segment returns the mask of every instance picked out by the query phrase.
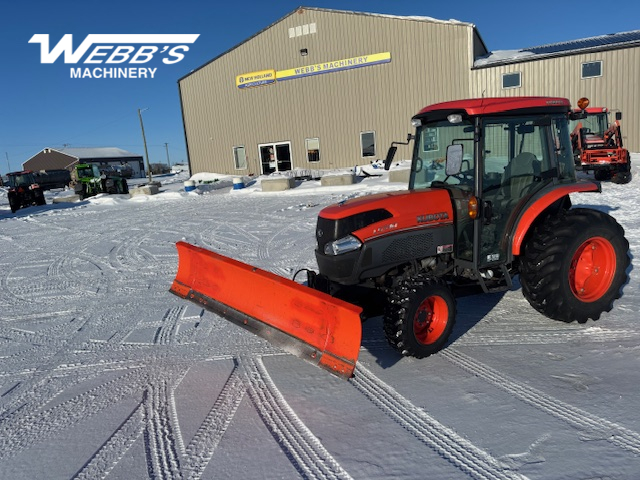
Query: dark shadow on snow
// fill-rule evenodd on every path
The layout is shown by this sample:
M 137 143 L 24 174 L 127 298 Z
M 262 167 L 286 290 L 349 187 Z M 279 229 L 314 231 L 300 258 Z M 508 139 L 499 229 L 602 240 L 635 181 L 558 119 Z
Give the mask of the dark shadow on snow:
M 500 293 L 478 294 L 470 295 L 457 298 L 457 308 L 456 323 L 448 342 L 447 346 L 466 334 L 490 312 L 491 312 L 503 297 L 505 292 Z M 403 358 L 401 354 L 392 348 L 386 340 L 383 328 L 383 320 L 381 315 L 367 319 L 362 326 L 362 340 L 361 345 L 375 358 L 378 365 L 385 369 L 391 367 Z M 513 290 L 520 290 L 517 276 L 514 280 Z M 428 357 L 422 360 L 427 366 Z

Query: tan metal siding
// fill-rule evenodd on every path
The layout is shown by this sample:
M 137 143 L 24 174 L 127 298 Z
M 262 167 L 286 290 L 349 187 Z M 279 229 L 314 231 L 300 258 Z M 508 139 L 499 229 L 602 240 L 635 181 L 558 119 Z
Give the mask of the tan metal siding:
M 619 110 L 623 112 L 622 126 L 623 138 L 628 149 L 635 152 L 640 152 L 640 92 L 635 83 L 635 79 L 640 77 L 640 48 L 628 48 L 591 53 L 571 55 L 526 62 L 476 69 L 472 71 L 471 95 L 475 97 L 535 95 L 542 95 L 566 97 L 575 105 L 578 99 L 585 96 L 589 98 L 591 106 L 600 106 L 607 107 L 611 110 Z M 581 79 L 581 63 L 602 60 L 602 77 Z M 502 73 L 521 72 L 521 88 L 502 89 Z
M 383 158 L 391 141 L 404 139 L 410 130 L 410 117 L 426 104 L 469 96 L 469 68 L 472 62 L 469 30 L 474 29 L 471 25 L 430 22 L 378 16 L 305 9 L 303 14 L 294 13 L 226 54 L 180 81 L 185 126 L 192 172 L 211 171 L 234 174 L 259 173 L 258 143 L 291 141 L 293 168 L 326 169 L 348 167 L 369 161 L 360 157 L 360 131 L 376 131 L 376 158 Z M 269 85 L 239 90 L 235 84 L 236 75 L 268 69 L 280 70 L 388 51 L 392 54 L 390 63 L 283 81 Z M 248 171 L 235 171 L 233 163 L 232 146 L 245 145 L 249 167 Z M 306 161 L 305 138 L 320 138 L 320 161 L 311 163 Z M 318 33 L 289 38 L 289 28 L 314 23 Z M 409 158 L 409 150 L 399 152 L 402 157 Z M 306 57 L 299 55 L 302 48 L 309 50 Z

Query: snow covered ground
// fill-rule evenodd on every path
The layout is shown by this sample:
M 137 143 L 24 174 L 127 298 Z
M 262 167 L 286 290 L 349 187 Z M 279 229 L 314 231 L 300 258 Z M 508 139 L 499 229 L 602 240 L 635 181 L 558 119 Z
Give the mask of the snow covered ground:
M 232 190 L 230 177 L 186 194 L 182 174 L 158 178 L 163 184 L 159 195 L 130 198 L 104 195 L 75 203 L 51 203 L 65 192 L 48 192 L 48 205 L 10 212 L 5 196 L 0 194 L 0 479 L 114 478 L 119 479 L 171 478 L 273 479 L 277 478 L 362 479 L 490 479 L 638 479 L 640 474 L 640 297 L 635 269 L 613 311 L 586 325 L 565 324 L 544 318 L 528 305 L 518 286 L 506 293 L 462 298 L 458 302 L 458 322 L 449 348 L 424 360 L 399 357 L 385 343 L 380 318 L 365 322 L 357 376 L 346 382 L 279 350 L 226 321 L 175 296 L 168 291 L 177 269 L 176 241 L 183 239 L 287 277 L 300 267 L 316 268 L 313 252 L 316 215 L 324 206 L 356 195 L 403 188 L 380 177 L 366 178 L 349 187 L 320 187 L 318 181 L 306 181 L 286 192 L 261 192 L 259 180 L 243 190 Z M 610 212 L 625 228 L 634 262 L 640 247 L 639 170 L 634 166 L 634 180 L 628 185 L 603 184 L 603 193 L 575 195 L 572 202 Z

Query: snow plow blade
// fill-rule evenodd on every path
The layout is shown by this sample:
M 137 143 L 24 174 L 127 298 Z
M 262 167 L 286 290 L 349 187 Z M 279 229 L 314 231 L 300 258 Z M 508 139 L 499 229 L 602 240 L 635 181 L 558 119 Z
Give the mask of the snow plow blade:
M 183 242 L 177 242 L 179 261 L 177 275 L 170 289 L 172 293 L 189 300 L 244 328 L 295 355 L 340 377 L 349 378 L 353 375 L 361 341 L 361 308 L 285 278 L 205 249 Z

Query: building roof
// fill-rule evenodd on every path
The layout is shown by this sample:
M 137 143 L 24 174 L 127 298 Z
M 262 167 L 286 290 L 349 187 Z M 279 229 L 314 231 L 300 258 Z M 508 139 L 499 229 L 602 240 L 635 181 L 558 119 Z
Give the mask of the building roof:
M 380 17 L 392 19 L 398 19 L 402 20 L 465 26 L 470 27 L 475 30 L 477 35 L 485 50 L 488 50 L 474 24 L 453 19 L 447 20 L 441 20 L 425 16 L 402 16 L 387 14 L 383 14 L 332 9 L 313 7 L 300 6 L 276 21 L 234 46 L 200 66 L 194 69 L 182 77 L 177 80 L 179 82 L 201 69 L 239 47 L 297 12 L 301 10 L 317 11 L 341 14 L 347 14 L 374 17 Z
M 64 154 L 81 159 L 115 158 L 122 158 L 141 157 L 141 155 L 129 152 L 125 150 L 115 147 L 77 147 L 79 148 L 74 148 L 52 149 Z
M 615 33 L 544 45 L 517 50 L 496 50 L 476 59 L 474 63 L 475 68 L 537 60 L 550 57 L 572 55 L 578 53 L 585 53 L 640 46 L 640 30 L 625 32 Z

